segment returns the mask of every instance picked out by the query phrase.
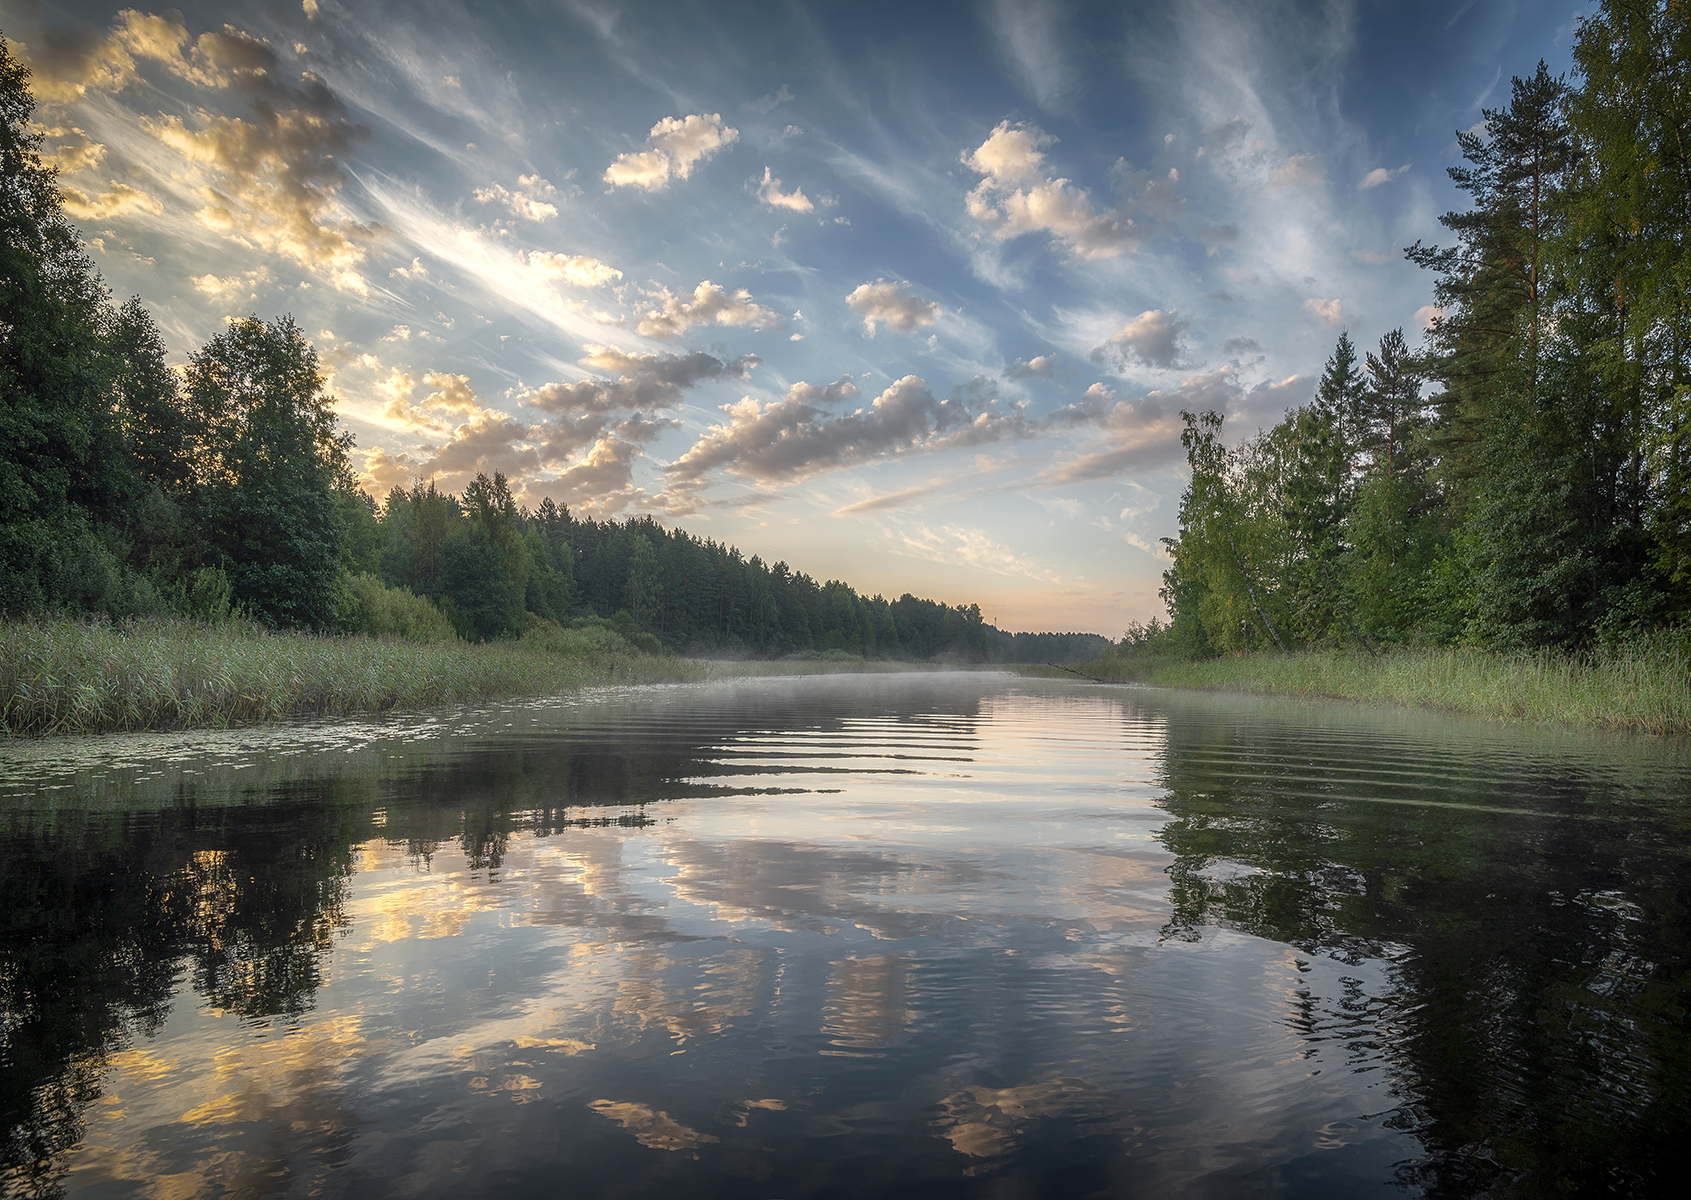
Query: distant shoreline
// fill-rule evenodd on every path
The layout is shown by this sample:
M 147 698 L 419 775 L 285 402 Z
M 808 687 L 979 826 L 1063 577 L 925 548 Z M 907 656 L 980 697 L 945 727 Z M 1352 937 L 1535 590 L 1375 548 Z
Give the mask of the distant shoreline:
M 1132 682 L 1182 689 L 1344 700 L 1427 708 L 1510 722 L 1561 724 L 1677 736 L 1691 735 L 1691 662 L 1672 648 L 1646 646 L 1573 656 L 1550 653 L 1506 654 L 1474 649 L 1393 649 L 1372 658 L 1357 652 L 1305 651 L 1283 654 L 1267 652 L 1194 660 L 1158 655 L 1120 656 L 1066 668 L 1031 668 L 1030 673 L 1051 677 L 1084 675 L 1100 682 Z

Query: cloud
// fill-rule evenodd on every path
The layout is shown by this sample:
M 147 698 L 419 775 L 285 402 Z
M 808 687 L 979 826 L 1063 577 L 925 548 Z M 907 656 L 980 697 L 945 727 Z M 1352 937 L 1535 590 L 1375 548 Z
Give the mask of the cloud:
M 790 193 L 784 193 L 780 190 L 782 181 L 772 177 L 770 168 L 766 166 L 762 182 L 757 195 L 763 203 L 771 207 L 785 208 L 797 212 L 808 213 L 814 210 L 813 202 L 803 194 L 802 189 L 796 189 Z
M 1056 6 L 1048 0 L 994 0 L 988 11 L 988 23 L 1001 52 L 1023 90 L 1047 111 L 1062 110 L 1076 82 L 1066 62 L 1061 43 L 1061 19 Z
M 1315 186 L 1324 180 L 1324 166 L 1322 156 L 1315 154 L 1299 154 L 1291 157 L 1274 171 L 1270 179 L 1268 190 L 1272 191 L 1290 187 Z
M 646 336 L 667 340 L 678 337 L 692 327 L 710 324 L 733 326 L 744 325 L 760 330 L 780 323 L 778 314 L 755 303 L 749 291 L 741 289 L 731 293 L 707 280 L 698 284 L 690 298 L 678 297 L 663 288 L 657 295 L 663 307 L 651 310 L 638 322 L 637 331 Z
M 1413 316 L 1416 326 L 1424 332 L 1430 329 L 1435 322 L 1442 318 L 1443 314 L 1442 308 L 1430 304 L 1418 308 Z
M 239 86 L 251 99 L 251 119 L 200 111 L 191 125 L 175 114 L 141 122 L 143 128 L 198 169 L 201 223 L 235 240 L 275 252 L 327 277 L 341 289 L 364 294 L 368 287 L 356 269 L 366 255 L 364 245 L 379 232 L 349 217 L 337 196 L 349 178 L 343 164 L 366 131 L 348 120 L 343 104 L 318 77 L 306 72 L 297 87 L 279 82 L 284 73 L 271 48 L 244 35 L 206 35 L 200 37 L 201 48 L 212 38 L 212 48 L 202 55 L 205 69 L 181 72 L 208 86 Z
M 647 150 L 620 155 L 605 171 L 603 179 L 614 187 L 633 186 L 648 190 L 659 190 L 667 186 L 671 178 L 688 179 L 694 165 L 738 140 L 738 130 L 725 126 L 720 114 L 697 114 L 680 118 L 666 117 L 651 128 Z
M 788 86 L 783 84 L 775 94 L 765 96 L 756 101 L 750 102 L 745 107 L 761 114 L 766 114 L 781 104 L 792 101 L 795 97 Z
M 983 569 L 1004 575 L 1030 577 L 1051 582 L 1062 581 L 978 528 L 947 526 L 936 532 L 924 526 L 916 531 L 902 533 L 902 539 L 906 547 L 928 560 Z
M 96 166 L 105 158 L 106 146 L 93 141 L 80 127 L 47 127 L 40 130 L 44 138 L 57 143 L 50 149 L 44 149 L 40 156 L 43 164 L 56 170 L 61 178 Z
M 1337 299 L 1309 298 L 1304 301 L 1303 308 L 1319 319 L 1330 328 L 1339 326 L 1344 320 L 1341 301 Z
M 913 332 L 917 329 L 935 324 L 940 310 L 938 304 L 910 293 L 908 282 L 878 281 L 862 284 L 846 297 L 847 304 L 863 318 L 867 334 L 873 337 L 880 322 L 899 332 Z
M 252 294 L 257 287 L 271 280 L 270 272 L 265 267 L 222 278 L 210 273 L 190 278 L 189 282 L 199 291 L 220 300 L 228 300 L 242 293 Z
M 1067 179 L 1047 177 L 1042 148 L 1055 140 L 1033 125 L 1012 126 L 1007 120 L 999 124 L 978 149 L 962 157 L 965 164 L 986 177 L 967 195 L 966 206 L 970 216 L 995 239 L 1003 241 L 1031 232 L 1048 232 L 1067 246 L 1074 257 L 1081 260 L 1112 257 L 1143 242 L 1143 234 L 1132 221 L 1112 209 L 1095 211 L 1086 190 L 1073 188 Z
M 482 204 L 500 202 L 515 216 L 537 222 L 545 221 L 557 216 L 558 209 L 551 201 L 557 199 L 558 191 L 554 185 L 537 175 L 519 175 L 517 190 L 511 191 L 496 183 L 474 191 L 475 198 Z
M 831 516 L 843 517 L 902 507 L 948 488 L 955 481 L 942 479 L 931 483 L 920 485 L 846 504 L 832 511 Z
M 112 181 L 111 190 L 91 197 L 76 187 L 61 187 L 60 194 L 65 211 L 78 221 L 101 222 L 133 212 L 142 211 L 157 215 L 162 212 L 162 204 L 155 198 L 131 186 Z
M 672 485 L 699 484 L 707 473 L 717 468 L 763 483 L 790 483 L 826 471 L 893 456 L 960 446 L 979 445 L 1032 434 L 1019 408 L 1007 411 L 985 406 L 976 411 L 960 396 L 936 400 L 924 379 L 908 375 L 891 384 L 867 408 L 834 417 L 825 410 L 857 396 L 857 388 L 849 375 L 829 385 L 794 384 L 783 400 L 762 405 L 751 396 L 725 408 L 729 420 L 710 428 L 696 444 L 666 469 Z
M 1078 402 L 1050 414 L 1044 423 L 1053 428 L 1096 427 L 1110 432 L 1113 445 L 1055 465 L 1039 482 L 1048 487 L 1113 477 L 1130 468 L 1156 469 L 1181 460 L 1179 411 L 1226 411 L 1239 405 L 1247 394 L 1237 380 L 1237 372 L 1230 366 L 1183 380 L 1175 389 L 1155 389 L 1136 401 L 1118 399 L 1116 393 L 1101 383 L 1093 384 Z M 1294 377 L 1287 385 L 1301 384 L 1301 377 Z
M 528 251 L 525 256 L 529 268 L 539 277 L 546 280 L 558 280 L 575 287 L 595 287 L 623 278 L 621 271 L 589 256 L 570 255 L 541 251 Z
M 1400 253 L 1388 250 L 1383 251 L 1363 248 L 1350 251 L 1350 257 L 1355 261 L 1368 264 L 1378 265 L 1398 260 L 1402 257 Z
M 556 414 L 604 413 L 624 409 L 648 409 L 670 407 L 680 402 L 685 391 L 704 382 L 745 379 L 760 361 L 752 354 L 725 361 L 699 350 L 685 355 L 634 354 L 606 347 L 590 346 L 582 364 L 616 374 L 616 380 L 589 378 L 572 383 L 550 383 L 524 393 L 523 401 L 546 412 Z
M 1390 182 L 1408 171 L 1411 164 L 1406 163 L 1396 169 L 1376 168 L 1366 174 L 1358 183 L 1358 188 L 1365 190 L 1374 188 Z
M 1025 361 L 1018 359 L 1005 371 L 1005 377 L 1011 379 L 1041 378 L 1050 379 L 1054 378 L 1057 364 L 1057 355 L 1048 354 Z
M 1262 345 L 1256 339 L 1241 336 L 1229 338 L 1223 341 L 1221 348 L 1223 353 L 1236 361 L 1248 357 L 1256 356 L 1260 358 L 1264 353 Z
M 539 453 L 529 442 L 531 431 L 527 424 L 507 414 L 489 410 L 481 410 L 453 430 L 450 439 L 418 467 L 418 475 L 423 478 L 441 478 L 445 490 L 458 490 L 476 474 L 504 473 L 510 479 L 525 478 L 538 472 L 542 465 Z
M 361 481 L 365 489 L 380 498 L 395 487 L 402 487 L 417 477 L 417 463 L 406 453 L 392 453 L 379 445 L 364 452 L 365 466 Z
M 1172 313 L 1159 310 L 1149 310 L 1141 313 L 1111 336 L 1107 343 L 1093 352 L 1094 360 L 1113 357 L 1125 364 L 1129 354 L 1146 365 L 1167 370 L 1175 366 L 1182 352 L 1180 337 L 1189 324 Z

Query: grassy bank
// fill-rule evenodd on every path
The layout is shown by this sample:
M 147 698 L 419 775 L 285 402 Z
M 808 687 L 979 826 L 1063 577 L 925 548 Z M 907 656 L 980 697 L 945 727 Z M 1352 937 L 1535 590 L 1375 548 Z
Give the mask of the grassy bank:
M 1289 654 L 1261 654 L 1196 661 L 1149 655 L 1108 658 L 1075 669 L 1098 679 L 1143 682 L 1159 686 L 1388 703 L 1436 708 L 1501 720 L 1575 724 L 1666 734 L 1691 734 L 1691 663 L 1678 643 L 1664 640 L 1585 655 L 1528 654 L 1508 655 L 1463 649 L 1398 649 L 1371 658 L 1361 653 L 1312 651 Z
M 479 644 L 272 632 L 249 624 L 205 625 L 182 621 L 145 621 L 121 625 L 65 620 L 32 620 L 0 624 L 0 735 L 222 727 L 294 716 L 370 713 L 508 698 L 562 694 L 595 685 L 687 681 L 752 674 L 789 675 L 908 667 L 847 661 L 718 663 L 642 653 L 607 628 L 539 628 L 518 641 Z

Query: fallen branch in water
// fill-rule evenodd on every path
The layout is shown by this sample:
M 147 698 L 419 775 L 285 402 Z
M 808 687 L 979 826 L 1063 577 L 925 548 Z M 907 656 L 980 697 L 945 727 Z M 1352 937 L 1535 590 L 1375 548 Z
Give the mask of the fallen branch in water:
M 1068 672 L 1089 680 L 1093 682 L 1104 683 L 1109 681 L 1088 675 L 1069 667 L 1053 663 L 1047 662 L 1045 665 L 1052 668 Z

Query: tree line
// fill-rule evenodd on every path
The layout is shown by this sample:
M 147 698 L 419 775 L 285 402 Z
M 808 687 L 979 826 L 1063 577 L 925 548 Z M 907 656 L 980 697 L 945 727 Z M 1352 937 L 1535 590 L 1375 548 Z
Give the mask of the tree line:
M 379 506 L 360 489 L 349 461 L 352 437 L 338 428 L 315 350 L 292 319 L 238 319 L 194 352 L 180 373 L 167 365 L 164 339 L 138 297 L 116 307 L 61 205 L 55 171 L 42 163 L 27 71 L 0 39 L 0 616 L 48 612 L 179 615 L 216 620 L 237 613 L 276 627 L 480 640 L 519 635 L 536 622 L 608 621 L 646 649 L 760 655 L 837 652 L 878 658 L 1069 662 L 1097 656 L 1108 640 L 1091 634 L 1010 634 L 984 622 L 978 606 L 860 595 L 842 581 L 824 581 L 644 518 L 602 522 L 577 519 L 548 499 L 533 513 L 518 507 L 503 476 L 478 476 L 458 495 L 424 484 L 393 491 Z
M 1691 594 L 1691 253 L 1691 16 L 1683 5 L 1611 0 L 1579 24 L 1572 83 L 1546 70 L 1513 80 L 1509 106 L 1484 112 L 1483 129 L 1457 135 L 1463 162 L 1448 171 L 1469 205 L 1442 218 L 1451 244 L 1409 246 L 1405 256 L 1433 274 L 1436 316 L 1418 348 L 1395 329 L 1366 353 L 1341 334 L 1313 400 L 1237 447 L 1225 444 L 1220 414 L 1185 412 L 1183 442 L 1192 471 L 1161 592 L 1172 618 L 1160 641 L 1196 653 L 1327 644 L 1471 644 L 1505 650 L 1611 645 L 1662 627 L 1683 628 Z

